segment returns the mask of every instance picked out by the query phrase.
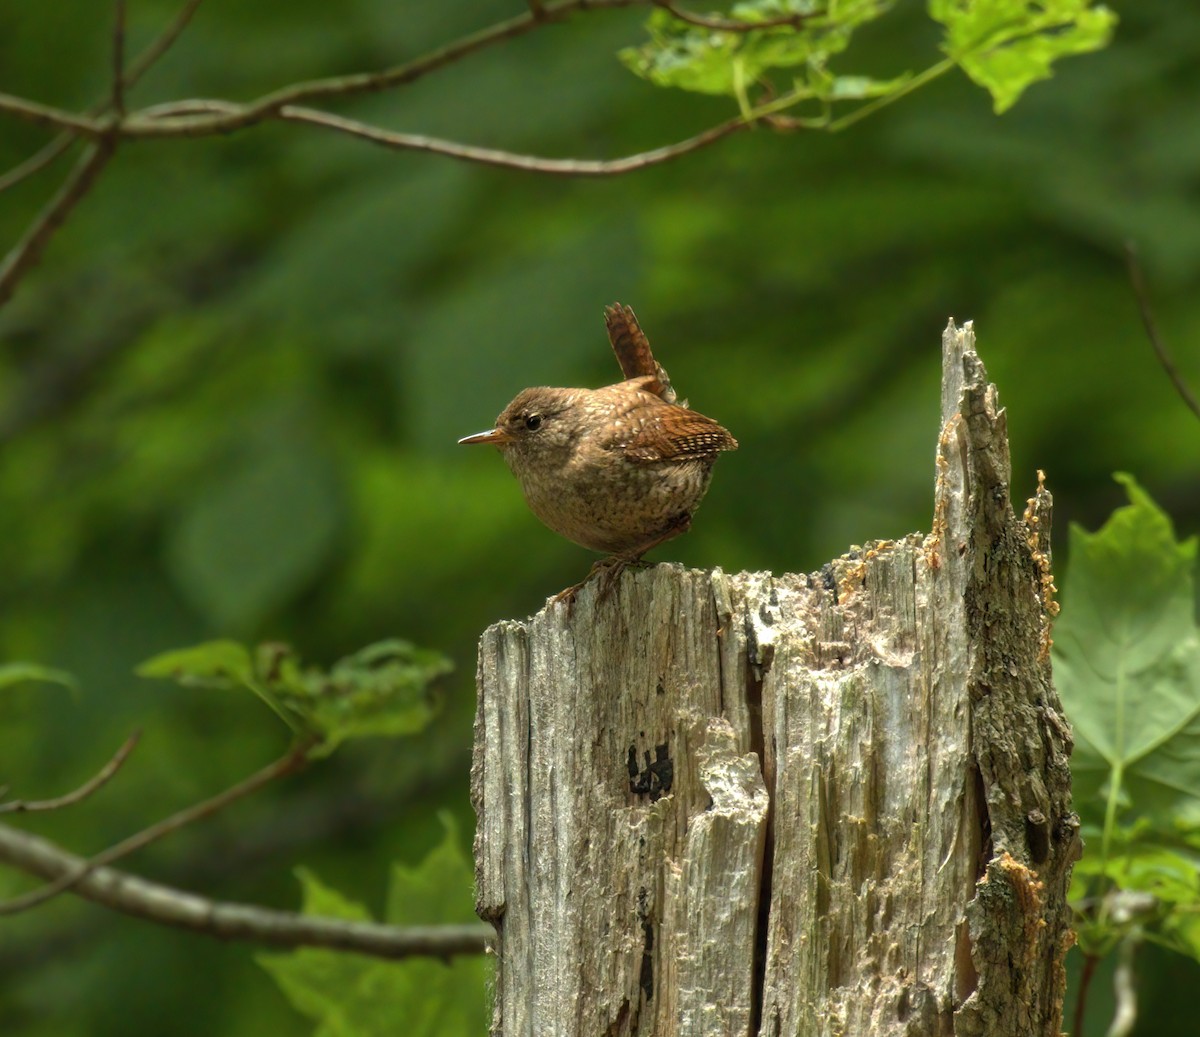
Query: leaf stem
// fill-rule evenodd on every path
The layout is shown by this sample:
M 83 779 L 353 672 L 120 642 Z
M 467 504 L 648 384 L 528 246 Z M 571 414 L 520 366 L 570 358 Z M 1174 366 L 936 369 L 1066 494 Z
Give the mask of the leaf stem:
M 1114 712 L 1114 755 L 1105 812 L 1101 851 L 1101 874 L 1107 874 L 1111 843 L 1116 824 L 1116 816 L 1126 758 L 1125 733 L 1126 687 L 1125 652 L 1122 652 L 1115 679 Z M 1131 639 L 1126 635 L 1124 639 L 1127 646 Z
M 831 122 L 828 127 L 829 132 L 837 132 L 849 127 L 877 111 L 891 104 L 945 74 L 956 66 L 956 62 L 948 57 L 915 76 L 893 92 L 878 98 Z
M 1116 823 L 1116 815 L 1123 773 L 1123 763 L 1119 758 L 1113 765 L 1110 777 L 1108 797 L 1107 797 L 1101 849 L 1101 871 L 1106 874 L 1112 836 Z

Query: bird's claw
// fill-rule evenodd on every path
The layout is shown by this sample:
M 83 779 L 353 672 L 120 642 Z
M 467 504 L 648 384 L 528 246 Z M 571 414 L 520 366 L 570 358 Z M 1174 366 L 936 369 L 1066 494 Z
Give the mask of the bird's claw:
M 581 581 L 561 591 L 549 599 L 550 604 L 566 603 L 569 615 L 579 591 L 595 577 L 599 582 L 597 601 L 604 601 L 614 592 L 623 571 L 640 560 L 640 556 L 616 555 L 594 562 L 585 578 Z

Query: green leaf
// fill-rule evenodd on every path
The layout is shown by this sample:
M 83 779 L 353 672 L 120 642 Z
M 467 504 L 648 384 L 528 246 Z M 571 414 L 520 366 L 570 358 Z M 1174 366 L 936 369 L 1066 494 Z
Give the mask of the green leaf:
M 284 706 L 301 717 L 306 727 L 321 740 L 315 755 L 326 755 L 346 739 L 373 736 L 401 736 L 422 730 L 434 716 L 434 703 L 428 694 L 431 682 L 453 669 L 449 661 L 438 653 L 422 650 L 400 640 L 387 640 L 369 646 L 335 664 L 328 672 L 313 668 L 301 671 L 297 663 L 275 667 L 263 673 L 264 683 Z
M 135 670 L 136 675 L 147 678 L 166 678 L 187 686 L 211 687 L 223 690 L 240 686 L 249 686 L 253 679 L 253 667 L 250 654 L 244 646 L 232 640 L 215 640 L 190 647 L 161 653 L 141 663 Z
M 647 20 L 649 43 L 621 51 L 619 57 L 629 69 L 657 85 L 711 94 L 741 97 L 747 85 L 761 81 L 769 70 L 808 65 L 822 67 L 830 56 L 845 50 L 856 27 L 884 15 L 895 0 L 853 0 L 841 3 L 807 3 L 784 0 L 755 0 L 734 5 L 727 18 L 743 22 L 763 21 L 791 12 L 811 15 L 801 26 L 782 26 L 746 32 L 710 30 L 678 20 L 665 10 L 654 10 Z
M 324 949 L 306 948 L 287 954 L 261 954 L 256 959 L 273 977 L 296 1009 L 315 1022 L 317 1037 L 456 1037 L 487 1032 L 486 990 L 491 971 L 490 959 L 458 957 L 447 963 L 416 958 L 403 961 L 387 961 Z M 444 924 L 473 921 L 472 868 L 459 848 L 456 830 L 445 815 L 446 835 L 442 841 L 417 868 L 393 867 L 385 921 L 393 925 Z M 300 871 L 305 912 L 361 921 L 370 917 L 362 905 L 325 886 L 310 872 Z
M 0 689 L 27 682 L 36 682 L 57 684 L 73 692 L 78 691 L 78 685 L 74 677 L 67 672 L 28 662 L 14 662 L 0 665 Z
M 1054 677 L 1076 736 L 1072 769 L 1076 805 L 1086 823 L 1101 824 L 1110 832 L 1118 793 L 1127 797 L 1140 813 L 1175 809 L 1200 794 L 1200 642 L 1194 616 L 1194 573 L 1197 549 L 1195 538 L 1179 544 L 1167 517 L 1129 475 L 1117 475 L 1129 494 L 1131 505 L 1118 509 L 1101 529 L 1093 535 L 1074 525 L 1070 532 L 1071 569 L 1063 597 L 1062 616 L 1055 628 Z M 1109 797 L 1108 811 L 1099 810 L 1103 794 Z
M 1170 904 L 1200 904 L 1200 860 L 1197 856 L 1154 844 L 1136 845 L 1116 855 L 1106 864 L 1096 854 L 1089 854 L 1076 864 L 1075 871 L 1081 878 L 1107 874 L 1120 888 L 1152 893 L 1159 901 Z
M 1128 842 L 1129 832 L 1120 832 L 1113 841 L 1120 845 L 1107 860 L 1096 854 L 1087 854 L 1074 868 L 1070 898 L 1078 907 L 1093 890 L 1103 890 L 1104 910 L 1094 908 L 1078 915 L 1076 926 L 1080 945 L 1087 953 L 1101 956 L 1109 952 L 1133 925 L 1149 938 L 1175 951 L 1200 960 L 1200 854 L 1193 850 L 1176 848 L 1143 841 Z M 1162 834 L 1142 828 L 1141 839 Z
M 464 894 L 473 894 L 473 865 L 465 859 L 460 848 L 457 829 L 452 816 L 444 812 L 439 815 L 445 831 L 443 841 L 434 848 L 418 867 L 409 867 L 395 862 L 392 867 L 385 914 L 386 922 L 397 925 L 431 925 L 452 922 L 476 921 L 473 908 L 468 911 L 466 905 L 474 901 L 464 901 Z
M 315 667 L 305 668 L 289 646 L 275 643 L 260 645 L 254 655 L 237 641 L 219 640 L 163 653 L 141 664 L 136 671 L 139 676 L 171 679 L 183 685 L 225 690 L 242 687 L 256 694 L 294 730 L 314 739 L 313 757 L 327 755 L 346 739 L 371 736 L 400 736 L 422 730 L 434 716 L 434 704 L 429 694 L 429 684 L 452 669 L 450 662 L 438 653 L 419 649 L 406 642 L 392 639 L 372 644 L 334 664 L 328 671 Z
M 1030 84 L 1051 77 L 1053 62 L 1063 57 L 1098 50 L 1108 43 L 1118 17 L 1102 5 L 1093 6 L 1090 0 L 929 0 L 930 16 L 947 28 L 942 49 L 978 84 L 991 92 L 997 115 L 1011 107 Z

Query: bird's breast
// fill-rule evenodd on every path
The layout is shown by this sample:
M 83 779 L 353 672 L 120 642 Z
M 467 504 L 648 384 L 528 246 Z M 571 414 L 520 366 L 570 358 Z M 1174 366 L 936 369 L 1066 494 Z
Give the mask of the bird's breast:
M 553 468 L 538 464 L 510 463 L 532 511 L 548 527 L 571 541 L 598 552 L 618 553 L 638 548 L 674 523 L 683 514 L 691 515 L 709 486 L 713 463 L 711 459 L 669 464 L 637 464 L 628 460 L 620 450 L 577 451 L 567 462 Z

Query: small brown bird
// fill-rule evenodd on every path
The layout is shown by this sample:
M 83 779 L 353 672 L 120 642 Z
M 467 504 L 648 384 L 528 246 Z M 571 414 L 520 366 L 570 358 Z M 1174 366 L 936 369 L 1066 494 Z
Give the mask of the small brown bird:
M 598 389 L 536 387 L 523 390 L 498 416 L 494 429 L 460 439 L 461 444 L 487 443 L 497 446 L 520 483 L 529 507 L 545 525 L 573 542 L 612 557 L 594 564 L 592 571 L 608 569 L 608 587 L 622 569 L 650 549 L 686 531 L 709 485 L 717 453 L 738 448 L 735 438 L 718 423 L 678 403 L 665 370 L 658 364 L 632 310 L 617 303 L 605 309 L 609 339 L 627 380 Z M 559 595 L 570 599 L 581 584 Z

